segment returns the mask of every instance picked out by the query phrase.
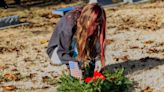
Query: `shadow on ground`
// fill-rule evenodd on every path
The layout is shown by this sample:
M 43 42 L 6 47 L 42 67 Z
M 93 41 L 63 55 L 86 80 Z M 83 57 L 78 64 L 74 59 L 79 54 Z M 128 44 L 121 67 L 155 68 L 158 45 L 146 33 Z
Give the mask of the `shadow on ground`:
M 106 67 L 101 70 L 104 71 L 113 71 L 120 68 L 124 68 L 125 69 L 125 73 L 126 75 L 140 70 L 151 69 L 157 66 L 162 65 L 164 64 L 164 59 L 161 59 L 153 57 L 144 57 L 146 58 L 142 58 L 138 60 L 129 60 L 121 63 L 113 64 L 105 66 Z
M 160 59 L 155 57 L 144 57 L 146 58 L 142 58 L 138 60 L 130 60 L 120 63 L 108 65 L 104 67 L 101 71 L 112 71 L 122 68 L 124 68 L 124 73 L 125 75 L 134 73 L 135 72 L 142 70 L 149 70 L 154 68 L 155 67 L 160 66 L 158 65 L 163 65 L 164 63 L 164 59 Z M 133 88 L 137 86 L 139 84 L 135 81 L 133 81 L 133 87 L 130 88 L 130 91 L 127 92 L 131 92 L 133 89 Z

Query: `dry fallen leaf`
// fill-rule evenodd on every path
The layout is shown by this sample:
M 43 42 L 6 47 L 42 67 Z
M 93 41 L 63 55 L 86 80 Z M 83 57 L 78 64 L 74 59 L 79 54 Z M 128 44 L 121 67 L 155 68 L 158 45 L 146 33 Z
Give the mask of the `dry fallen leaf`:
M 126 55 L 120 58 L 121 59 L 124 61 L 128 61 L 129 59 L 129 55 Z
M 0 79 L 0 83 L 4 81 Z
M 49 86 L 46 86 L 42 87 L 42 89 L 46 89 L 51 88 Z
M 0 70 L 4 70 L 6 68 L 4 66 L 0 66 Z
M 152 92 L 152 89 L 150 87 L 146 87 L 143 92 Z
M 30 76 L 29 76 L 31 79 L 37 76 L 37 73 L 30 73 Z
M 48 40 L 41 40 L 40 43 L 43 44 L 48 43 Z
M 155 48 L 150 48 L 148 52 L 146 53 L 158 53 L 159 51 Z
M 125 55 L 125 56 L 120 57 L 116 57 L 112 58 L 116 61 L 119 61 L 120 59 L 124 61 L 128 61 L 129 59 L 129 55 Z
M 106 42 L 107 45 L 111 44 L 111 43 L 115 41 L 111 39 L 107 39 Z
M 50 79 L 50 77 L 49 76 L 46 76 L 42 77 L 42 79 L 44 83 L 49 81 Z
M 138 49 L 140 47 L 138 46 L 131 46 L 130 49 Z
M 161 55 L 164 59 L 164 54 L 162 54 Z
M 8 85 L 10 86 L 2 86 L 3 90 L 6 91 L 13 91 L 17 88 L 13 85 Z
M 149 41 L 145 41 L 144 44 L 151 44 L 155 42 L 150 40 Z
M 112 58 L 116 61 L 119 61 L 119 58 L 116 57 Z
M 8 73 L 4 75 L 4 78 L 8 80 L 17 80 L 17 76 L 13 74 L 9 73 Z
M 52 18 L 60 18 L 62 16 L 54 14 L 49 14 L 49 16 L 47 17 Z
M 56 14 L 48 13 L 44 14 L 40 17 L 44 17 L 49 19 L 54 18 L 60 18 L 61 16 Z

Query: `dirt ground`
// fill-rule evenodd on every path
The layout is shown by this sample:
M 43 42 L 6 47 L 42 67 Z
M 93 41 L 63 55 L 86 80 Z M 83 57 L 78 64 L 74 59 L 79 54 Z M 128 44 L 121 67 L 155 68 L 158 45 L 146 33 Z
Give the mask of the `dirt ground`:
M 106 65 L 105 69 L 111 71 L 117 68 L 124 67 L 126 76 L 134 82 L 134 86 L 129 89 L 129 92 L 139 92 L 147 90 L 143 92 L 164 92 L 164 28 L 164 2 L 159 2 L 155 3 L 151 3 L 136 5 L 122 5 L 118 7 L 110 8 L 112 7 L 105 8 L 107 16 L 107 32 L 106 36 L 107 40 L 106 51 Z M 22 22 L 29 22 L 33 24 L 29 26 L 23 26 L 19 27 L 0 30 L 0 92 L 2 92 L 13 88 L 15 92 L 55 92 L 56 87 L 55 82 L 63 72 L 66 72 L 67 70 L 65 65 L 61 66 L 54 66 L 49 63 L 49 59 L 46 53 L 47 44 L 53 31 L 54 26 L 60 19 L 60 17 L 51 15 L 51 10 L 76 4 L 62 4 L 58 5 L 42 7 L 22 8 L 24 9 L 16 8 L 4 9 L 0 9 L 0 17 L 12 15 L 19 15 Z

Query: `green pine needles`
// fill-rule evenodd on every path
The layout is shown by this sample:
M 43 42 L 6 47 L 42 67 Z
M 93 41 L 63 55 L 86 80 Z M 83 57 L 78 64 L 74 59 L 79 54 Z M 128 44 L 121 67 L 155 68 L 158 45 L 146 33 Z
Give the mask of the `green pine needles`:
M 60 92 L 123 92 L 127 90 L 132 84 L 132 83 L 128 78 L 123 75 L 124 69 L 119 69 L 113 72 L 103 72 L 101 76 L 101 73 L 98 74 L 93 76 L 89 81 L 84 78 L 84 80 L 80 80 L 75 78 L 70 75 L 66 75 L 64 74 L 60 79 L 57 84 L 58 84 L 58 89 L 56 89 Z

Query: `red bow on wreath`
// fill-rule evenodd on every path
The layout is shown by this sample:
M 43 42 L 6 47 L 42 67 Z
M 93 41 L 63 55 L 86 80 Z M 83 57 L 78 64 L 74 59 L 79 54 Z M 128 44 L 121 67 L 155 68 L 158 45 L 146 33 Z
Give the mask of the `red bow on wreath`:
M 93 75 L 93 77 L 89 77 L 85 78 L 85 82 L 88 83 L 92 81 L 93 80 L 95 80 L 99 78 L 103 80 L 105 80 L 105 78 L 100 72 L 96 71 L 95 71 Z

